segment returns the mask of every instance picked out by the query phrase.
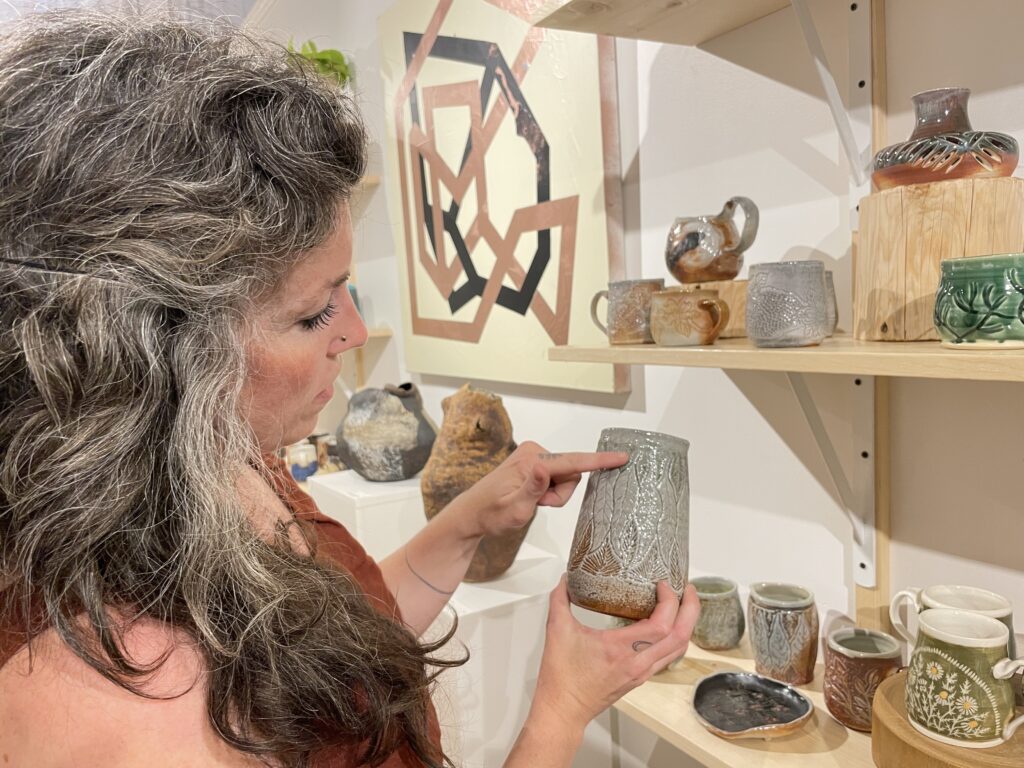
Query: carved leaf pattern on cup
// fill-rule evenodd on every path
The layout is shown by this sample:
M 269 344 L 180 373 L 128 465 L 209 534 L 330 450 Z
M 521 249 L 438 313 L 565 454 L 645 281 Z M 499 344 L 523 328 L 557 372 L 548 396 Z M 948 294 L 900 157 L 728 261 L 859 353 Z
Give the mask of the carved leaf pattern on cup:
M 974 334 L 989 335 L 1004 332 L 1008 322 L 1019 321 L 1024 323 L 1024 302 L 1019 302 L 1015 312 L 1000 311 L 1009 299 L 1009 295 L 998 290 L 996 284 L 988 283 L 983 285 L 973 281 L 960 286 L 944 281 L 937 294 L 934 321 L 938 328 L 945 329 L 958 341 L 963 341 Z M 1016 291 L 1024 295 L 1024 285 L 1020 284 L 1019 276 L 1013 276 L 1010 281 Z
M 883 680 L 897 671 L 897 664 L 886 666 L 857 664 L 840 653 L 832 652 L 827 655 L 827 666 L 823 692 L 830 712 L 846 725 L 866 731 L 871 730 L 872 701 L 877 688 Z
M 763 608 L 754 604 L 751 611 L 751 631 L 755 649 L 756 665 L 759 672 L 786 682 L 809 679 L 817 656 L 817 614 L 812 610 L 780 610 Z
M 794 292 L 781 290 L 770 284 L 767 273 L 759 272 L 751 278 L 751 288 L 748 295 L 747 314 L 756 316 L 752 324 L 765 338 L 773 338 L 783 333 L 797 331 L 802 334 L 813 335 L 817 328 L 813 306 L 805 297 Z
M 951 738 L 970 741 L 986 738 L 1002 732 L 1002 720 L 997 700 L 991 689 L 972 669 L 941 649 L 924 646 L 915 649 L 908 673 L 906 689 L 906 704 L 909 716 L 929 730 Z

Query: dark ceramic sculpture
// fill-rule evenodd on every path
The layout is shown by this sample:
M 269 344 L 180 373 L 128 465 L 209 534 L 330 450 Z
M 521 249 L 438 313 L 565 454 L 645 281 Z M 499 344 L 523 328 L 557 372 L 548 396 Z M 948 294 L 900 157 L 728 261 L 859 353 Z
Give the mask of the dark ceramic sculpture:
M 912 97 L 915 110 L 915 128 L 909 140 L 883 149 L 875 156 L 873 181 L 880 190 L 903 185 L 972 177 L 1002 177 L 1011 175 L 1018 164 L 1018 145 L 1015 139 L 1003 133 L 973 131 L 967 112 L 967 103 L 970 91 L 965 88 L 942 88 L 919 93 Z
M 623 428 L 609 428 L 602 431 L 598 451 L 625 451 L 631 456 L 623 467 L 591 473 L 579 515 L 569 559 L 567 581 L 570 600 L 576 605 L 599 612 L 628 619 L 648 618 L 656 605 L 656 582 L 665 579 L 680 596 L 686 584 L 688 568 L 689 516 L 688 441 L 670 435 Z
M 432 518 L 457 496 L 482 478 L 506 459 L 516 447 L 512 435 L 512 425 L 500 397 L 484 390 L 472 388 L 468 384 L 441 402 L 444 413 L 440 431 L 421 479 L 421 487 L 425 513 L 428 519 Z M 468 582 L 488 581 L 497 578 L 511 566 L 527 533 L 529 526 L 499 536 L 485 537 L 479 544 L 464 580 Z
M 418 389 L 411 382 L 396 386 L 388 385 L 381 389 L 363 389 L 350 399 L 348 411 L 337 431 L 337 455 L 344 464 L 369 481 L 396 481 L 411 478 L 423 468 L 429 458 L 436 434 L 436 427 L 425 413 Z
M 719 214 L 676 218 L 667 238 L 665 257 L 668 269 L 681 284 L 733 279 L 738 275 L 743 263 L 743 254 L 753 242 L 758 229 L 759 215 L 757 206 L 747 197 L 735 197 L 728 200 Z M 738 232 L 733 220 L 737 207 L 743 210 L 746 217 L 742 234 Z
M 693 705 L 699 721 L 712 733 L 726 739 L 755 738 L 767 739 L 788 735 L 799 729 L 813 715 L 813 704 L 797 690 L 778 681 L 747 672 L 721 672 L 705 678 L 698 683 L 694 691 Z

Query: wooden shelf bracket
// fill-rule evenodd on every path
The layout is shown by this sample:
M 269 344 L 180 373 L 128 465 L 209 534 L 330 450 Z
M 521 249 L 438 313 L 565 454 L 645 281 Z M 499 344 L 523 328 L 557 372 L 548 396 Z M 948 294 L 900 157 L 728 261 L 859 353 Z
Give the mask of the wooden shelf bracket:
M 787 376 L 796 398 L 807 421 L 853 530 L 852 574 L 854 582 L 861 587 L 874 588 L 877 582 L 876 560 L 875 501 L 875 377 L 867 376 L 850 377 L 849 382 L 853 390 L 853 412 L 852 417 L 854 462 L 852 475 L 848 478 L 844 470 L 835 447 L 824 426 L 817 407 L 801 373 L 789 372 Z

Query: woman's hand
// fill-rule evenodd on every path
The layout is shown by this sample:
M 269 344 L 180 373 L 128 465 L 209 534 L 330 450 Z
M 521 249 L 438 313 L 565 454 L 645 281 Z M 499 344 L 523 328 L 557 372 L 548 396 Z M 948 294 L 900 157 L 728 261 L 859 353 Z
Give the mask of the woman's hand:
M 685 653 L 691 635 L 700 613 L 700 602 L 692 585 L 687 586 L 682 600 L 678 599 L 666 581 L 657 583 L 657 604 L 651 616 L 624 628 L 597 630 L 582 625 L 570 612 L 565 576 L 551 594 L 544 652 L 531 714 L 559 719 L 571 730 L 580 729 L 623 695 L 642 683 Z
M 474 529 L 477 534 L 492 536 L 525 526 L 533 519 L 538 505 L 560 507 L 566 503 L 579 483 L 584 472 L 619 467 L 628 461 L 628 454 L 619 452 L 552 454 L 535 442 L 524 442 L 501 464 L 453 501 L 475 517 Z

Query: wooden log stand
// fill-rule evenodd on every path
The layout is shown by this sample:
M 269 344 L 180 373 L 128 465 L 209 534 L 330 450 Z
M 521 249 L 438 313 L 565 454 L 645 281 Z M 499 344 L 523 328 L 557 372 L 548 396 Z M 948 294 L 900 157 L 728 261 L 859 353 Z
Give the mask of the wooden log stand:
M 940 262 L 945 259 L 1024 251 L 1024 179 L 1010 177 L 991 179 L 964 179 L 898 187 L 869 195 L 861 200 L 859 242 L 854 267 L 854 337 L 863 340 L 900 341 L 933 340 L 938 338 L 933 326 L 934 296 L 940 279 Z
M 713 290 L 718 292 L 719 296 L 729 307 L 729 321 L 719 335 L 719 338 L 745 338 L 745 314 L 747 285 L 749 280 L 735 280 L 711 281 L 692 284 L 684 284 L 684 288 L 695 290 Z
M 1005 744 L 993 748 L 975 749 L 945 745 L 920 733 L 909 723 L 905 702 L 906 671 L 903 671 L 885 680 L 879 687 L 873 700 L 872 717 L 872 756 L 877 768 L 1021 768 L 1024 764 L 1024 730 L 1020 730 Z

